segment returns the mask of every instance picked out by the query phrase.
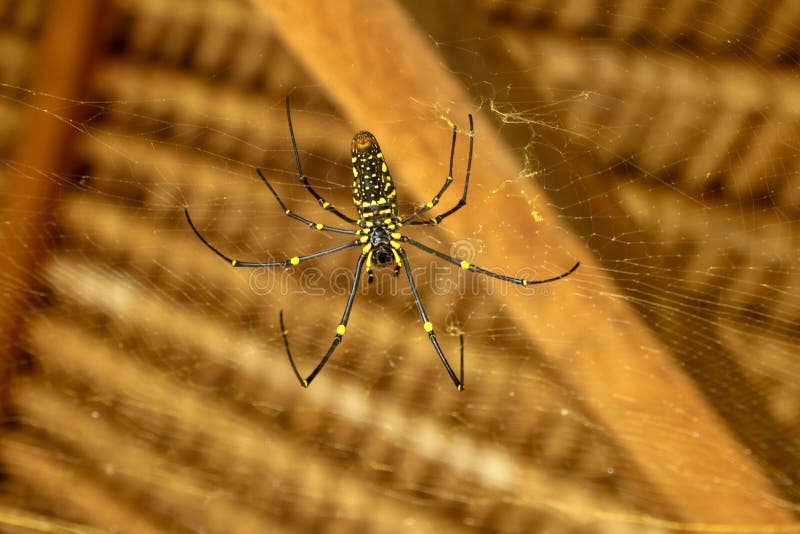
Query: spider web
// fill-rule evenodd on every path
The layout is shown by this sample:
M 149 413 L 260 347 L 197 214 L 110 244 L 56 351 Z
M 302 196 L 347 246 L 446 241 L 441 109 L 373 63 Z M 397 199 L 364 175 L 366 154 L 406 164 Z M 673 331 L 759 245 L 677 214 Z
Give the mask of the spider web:
M 673 426 L 674 443 L 649 442 L 650 435 L 619 436 L 596 415 L 560 366 L 580 366 L 587 356 L 578 353 L 556 366 L 541 347 L 568 343 L 561 333 L 571 322 L 583 326 L 607 276 L 619 287 L 617 297 L 653 332 L 775 490 L 733 489 L 786 510 L 796 511 L 798 467 L 798 206 L 795 36 L 800 18 L 788 3 L 677 3 L 669 8 L 633 8 L 620 1 L 604 12 L 588 1 L 565 4 L 478 2 L 457 29 L 409 3 L 408 9 L 476 102 L 475 158 L 493 158 L 481 145 L 482 133 L 496 128 L 524 165 L 517 176 L 472 175 L 467 206 L 438 226 L 403 229 L 409 236 L 450 255 L 508 275 L 540 280 L 566 271 L 578 260 L 586 262 L 570 279 L 522 289 L 476 275 L 408 249 L 423 301 L 451 364 L 458 366 L 458 335 L 465 334 L 466 392 L 457 395 L 425 335 L 407 280 L 380 269 L 372 286 L 362 279 L 344 341 L 309 390 L 300 389 L 285 356 L 277 314 L 281 309 L 302 375 L 314 368 L 332 339 L 351 284 L 358 251 L 341 252 L 287 270 L 233 269 L 196 240 L 182 214 L 186 206 L 205 237 L 225 254 L 246 262 L 285 259 L 344 243 L 343 235 L 315 231 L 287 218 L 254 171 L 260 167 L 292 211 L 315 221 L 342 227 L 299 185 L 283 105 L 289 92 L 302 168 L 316 189 L 343 212 L 353 216 L 349 141 L 360 128 L 390 132 L 379 139 L 388 164 L 416 158 L 435 171 L 419 192 L 395 169 L 401 213 L 408 214 L 437 191 L 447 175 L 448 154 L 416 154 L 391 138 L 405 124 L 352 124 L 286 50 L 261 12 L 239 2 L 185 2 L 168 11 L 157 3 L 114 3 L 112 48 L 93 73 L 91 99 L 78 101 L 55 94 L 39 111 L 64 120 L 74 131 L 75 170 L 67 172 L 23 166 L 11 156 L 14 136 L 35 90 L 10 74 L 2 82 L 4 196 L 15 197 L 11 177 L 47 183 L 55 193 L 54 222 L 41 228 L 33 245 L 45 252 L 27 281 L 3 277 L 7 290 L 32 294 L 33 308 L 23 316 L 21 336 L 9 352 L 27 356 L 10 384 L 11 414 L 0 459 L 5 478 L 0 503 L 0 524 L 66 532 L 88 529 L 227 531 L 234 517 L 240 531 L 334 529 L 374 531 L 463 529 L 500 532 L 793 531 L 760 519 L 749 525 L 682 517 L 632 459 L 625 444 L 638 440 L 656 452 L 695 438 Z M 466 117 L 450 116 L 447 102 L 419 102 L 418 111 L 445 140 L 458 127 L 453 184 L 433 214 L 449 209 L 460 197 L 467 161 Z M 36 25 L 20 6 L 8 8 L 3 57 L 29 57 Z M 582 295 L 586 308 L 577 312 L 557 305 L 566 293 Z M 564 244 L 572 233 L 592 257 L 571 258 Z M 526 299 L 557 315 L 514 313 Z M 671 413 L 648 412 L 653 425 L 673 425 Z M 523 328 L 531 320 L 542 324 L 546 344 Z M 515 235 L 520 250 L 502 250 L 497 241 Z M 699 486 L 737 484 L 731 479 L 693 481 Z M 507 210 L 488 211 L 486 202 L 501 198 Z M 11 238 L 8 254 L 32 244 Z M 521 250 L 531 263 L 513 263 Z M 598 323 L 609 312 L 597 306 Z

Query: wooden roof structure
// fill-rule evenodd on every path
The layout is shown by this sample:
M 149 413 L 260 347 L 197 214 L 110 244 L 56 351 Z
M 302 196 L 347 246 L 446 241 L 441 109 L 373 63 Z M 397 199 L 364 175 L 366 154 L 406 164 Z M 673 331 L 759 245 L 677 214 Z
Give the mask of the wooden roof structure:
M 1 3 L 2 181 L 2 270 L 7 294 L 0 310 L 3 345 L 0 524 L 8 529 L 68 532 L 460 531 L 517 532 L 798 531 L 798 336 L 798 223 L 796 46 L 800 13 L 791 3 L 743 2 L 724 7 L 688 0 L 660 9 L 623 1 L 419 3 L 378 0 L 363 2 L 45 0 Z M 330 247 L 330 236 L 290 225 L 253 171 L 261 165 L 297 210 L 316 218 L 316 205 L 298 186 L 282 105 L 289 92 L 305 170 L 336 204 L 348 206 L 348 142 L 354 130 L 367 127 L 381 140 L 408 207 L 426 202 L 445 175 L 452 125 L 458 126 L 456 185 L 464 178 L 467 114 L 474 114 L 476 149 L 467 215 L 456 216 L 424 236 L 432 246 L 474 245 L 484 265 L 535 266 L 541 278 L 582 262 L 573 276 L 534 294 L 448 296 L 422 284 L 423 297 L 450 354 L 460 331 L 467 332 L 467 391 L 456 394 L 429 346 L 408 297 L 359 296 L 345 345 L 309 390 L 300 389 L 288 365 L 276 317 L 282 308 L 305 369 L 331 336 L 344 298 L 333 291 L 262 291 L 260 275 L 232 269 L 200 245 L 182 218 L 185 206 L 215 243 L 246 258 Z M 326 271 L 355 263 L 348 257 L 321 263 Z

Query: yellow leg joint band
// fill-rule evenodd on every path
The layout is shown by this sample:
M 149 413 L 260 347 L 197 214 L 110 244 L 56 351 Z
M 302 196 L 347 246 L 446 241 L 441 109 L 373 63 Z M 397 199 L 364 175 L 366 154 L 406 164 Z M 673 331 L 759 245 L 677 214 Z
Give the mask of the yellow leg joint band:
M 337 326 L 336 331 L 337 335 L 343 336 L 345 334 L 346 330 L 346 329 L 345 325 L 341 324 Z
M 300 261 L 299 257 L 295 256 L 290 259 L 290 263 L 293 265 L 298 265 Z
M 431 322 L 428 321 L 423 324 L 423 328 L 425 331 L 426 332 L 430 333 L 433 329 L 433 326 Z
M 396 250 L 393 249 L 392 251 L 394 254 L 395 259 L 395 263 L 398 268 L 403 266 L 403 262 Z
M 461 268 L 465 270 L 468 270 L 470 267 L 470 263 L 466 261 L 462 261 L 460 264 Z

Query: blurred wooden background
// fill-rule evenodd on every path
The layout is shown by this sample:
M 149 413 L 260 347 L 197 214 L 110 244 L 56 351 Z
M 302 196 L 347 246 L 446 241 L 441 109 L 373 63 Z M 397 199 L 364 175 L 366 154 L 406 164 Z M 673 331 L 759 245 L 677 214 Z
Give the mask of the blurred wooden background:
M 800 9 L 794 1 L 674 1 L 659 5 L 618 0 L 527 1 L 298 3 L 226 0 L 134 1 L 1 0 L 0 10 L 0 189 L 2 196 L 2 411 L 0 523 L 9 532 L 129 532 L 430 531 L 521 532 L 800 532 L 795 516 L 799 492 L 800 364 L 798 126 Z M 440 207 L 457 200 L 466 162 L 466 114 L 476 115 L 476 154 L 468 206 L 440 227 L 412 235 L 444 251 L 453 246 L 477 250 L 476 262 L 490 267 L 534 267 L 537 277 L 553 276 L 580 260 L 583 266 L 570 278 L 529 295 L 443 294 L 422 282 L 423 299 L 452 362 L 457 356 L 457 332 L 466 332 L 466 392 L 457 395 L 427 342 L 409 296 L 359 295 L 345 342 L 309 390 L 299 388 L 284 354 L 276 314 L 282 308 L 302 369 L 311 369 L 332 336 L 344 299 L 330 291 L 258 291 L 251 273 L 232 270 L 196 241 L 182 218 L 185 205 L 214 244 L 240 260 L 314 251 L 337 243 L 287 220 L 254 172 L 260 165 L 298 214 L 333 224 L 297 183 L 283 106 L 288 93 L 305 172 L 333 203 L 349 208 L 349 139 L 361 127 L 378 134 L 407 210 L 429 199 L 446 175 L 451 123 L 460 127 L 453 187 Z M 354 267 L 355 258 L 342 253 L 320 263 L 324 271 Z

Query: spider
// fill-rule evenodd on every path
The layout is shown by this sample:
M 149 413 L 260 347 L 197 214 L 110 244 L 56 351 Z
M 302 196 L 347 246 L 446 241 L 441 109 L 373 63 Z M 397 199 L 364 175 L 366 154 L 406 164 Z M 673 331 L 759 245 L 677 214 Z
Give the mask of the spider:
M 287 216 L 316 230 L 355 236 L 352 240 L 331 248 L 309 254 L 271 262 L 242 261 L 228 257 L 212 245 L 197 229 L 190 218 L 188 209 L 184 208 L 186 218 L 195 235 L 213 252 L 234 267 L 278 267 L 289 268 L 310 260 L 356 247 L 362 247 L 356 264 L 353 281 L 340 323 L 336 328 L 332 343 L 314 370 L 304 379 L 300 373 L 292 356 L 281 310 L 279 320 L 286 352 L 293 371 L 301 385 L 307 388 L 325 365 L 341 342 L 345 333 L 362 272 L 366 272 L 368 283 L 373 282 L 373 268 L 393 267 L 395 277 L 404 269 L 422 322 L 422 326 L 457 390 L 462 391 L 464 387 L 463 363 L 464 351 L 464 338 L 460 335 L 460 372 L 456 374 L 442 351 L 433 326 L 425 310 L 416 285 L 404 245 L 410 245 L 468 271 L 481 274 L 522 286 L 548 283 L 567 277 L 579 267 L 580 261 L 563 274 L 542 280 L 529 280 L 511 277 L 490 271 L 434 249 L 400 233 L 401 226 L 436 225 L 466 205 L 473 150 L 473 117 L 469 115 L 469 151 L 463 195 L 454 206 L 440 215 L 425 219 L 419 218 L 437 205 L 442 195 L 453 182 L 453 165 L 457 128 L 453 127 L 448 176 L 438 192 L 432 199 L 405 218 L 399 216 L 396 190 L 384 156 L 374 135 L 367 131 L 356 132 L 351 143 L 351 154 L 353 178 L 353 200 L 358 215 L 355 219 L 343 213 L 317 193 L 303 173 L 292 125 L 289 100 L 286 96 L 286 112 L 290 135 L 300 182 L 321 207 L 357 229 L 340 228 L 315 222 L 293 212 L 288 208 L 259 168 L 257 172 Z

